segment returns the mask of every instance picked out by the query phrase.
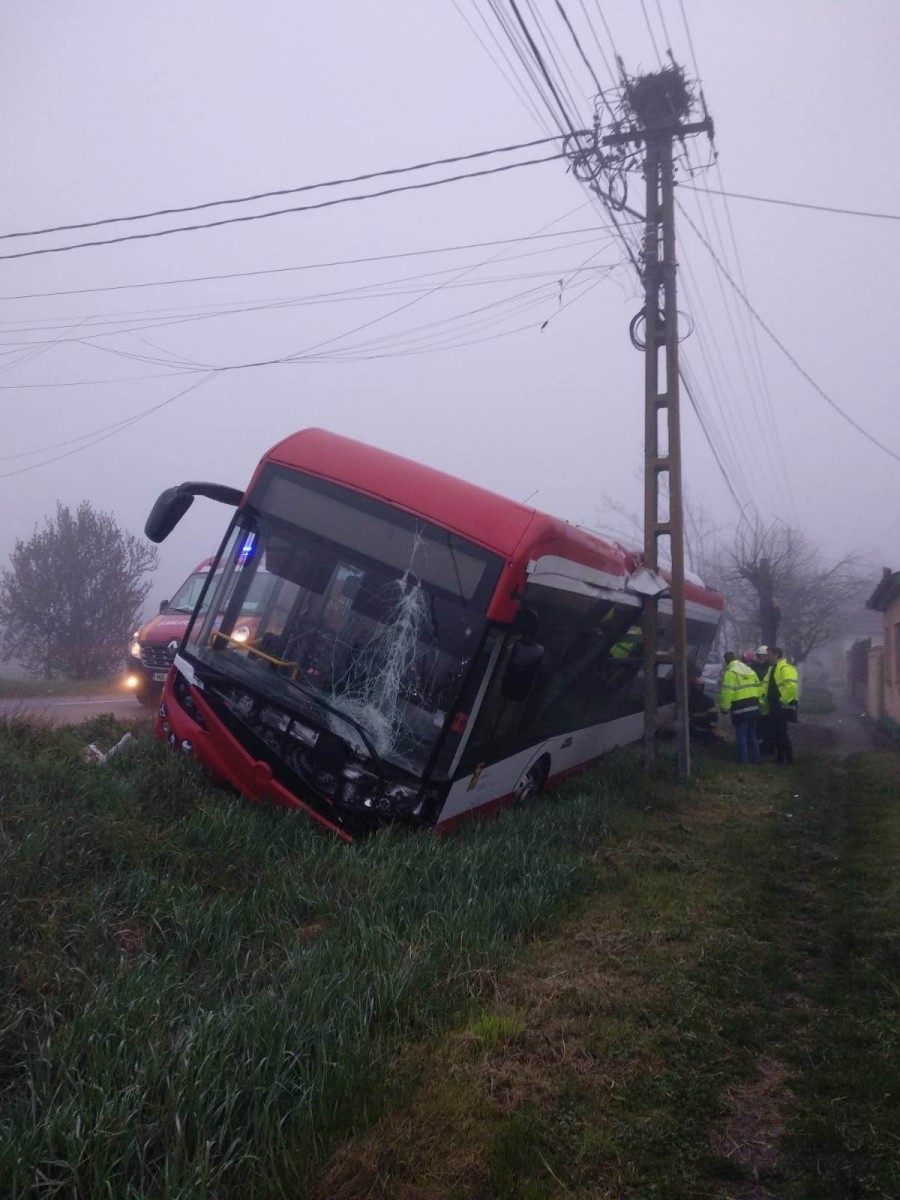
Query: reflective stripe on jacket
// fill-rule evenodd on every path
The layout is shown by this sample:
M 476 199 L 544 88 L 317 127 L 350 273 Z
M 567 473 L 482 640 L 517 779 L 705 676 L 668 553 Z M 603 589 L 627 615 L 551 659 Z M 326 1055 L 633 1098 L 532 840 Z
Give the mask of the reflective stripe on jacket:
M 722 680 L 718 701 L 720 709 L 724 712 L 730 712 L 733 719 L 743 717 L 758 717 L 760 710 L 761 686 L 756 672 L 748 665 L 736 659 L 726 665 Z

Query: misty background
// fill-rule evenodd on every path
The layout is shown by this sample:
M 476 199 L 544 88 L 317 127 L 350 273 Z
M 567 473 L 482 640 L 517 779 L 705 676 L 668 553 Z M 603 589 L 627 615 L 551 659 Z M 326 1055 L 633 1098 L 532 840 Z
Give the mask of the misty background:
M 320 425 L 427 463 L 571 520 L 620 532 L 605 497 L 641 509 L 644 362 L 628 341 L 628 324 L 641 305 L 639 286 L 604 213 L 559 161 L 424 190 L 155 239 L 2 261 L 0 282 L 0 399 L 4 413 L 0 563 L 60 502 L 112 511 L 123 528 L 138 533 L 159 490 L 185 479 L 209 479 L 244 488 L 264 450 L 295 429 Z M 288 188 L 531 140 L 553 132 L 518 64 L 518 82 L 490 37 L 488 0 L 298 3 L 283 0 L 159 0 L 154 5 L 44 2 L 7 6 L 2 104 L 6 115 L 0 232 L 10 233 Z M 847 208 L 898 212 L 896 49 L 900 15 L 894 0 L 759 0 L 750 7 L 720 0 L 684 0 L 703 88 L 715 125 L 720 167 L 681 183 Z M 680 309 L 695 326 L 683 348 L 739 502 L 735 502 L 690 404 L 683 403 L 684 478 L 689 498 L 729 526 L 750 499 L 764 518 L 784 517 L 833 555 L 857 551 L 875 578 L 881 563 L 900 566 L 894 506 L 899 464 L 849 426 L 803 378 L 759 327 L 755 332 L 700 241 L 679 213 Z M 828 394 L 873 436 L 900 454 L 900 419 L 893 362 L 900 227 L 898 223 L 699 195 L 682 187 L 678 198 L 778 337 Z M 647 6 L 651 29 L 634 0 L 603 0 L 612 41 L 631 73 L 658 67 L 651 35 L 694 75 L 691 50 L 677 0 Z M 218 545 L 231 514 L 201 499 L 162 548 L 147 613 Z M 151 222 L 0 241 L 0 255 L 191 222 L 163 217 Z M 589 127 L 593 86 L 549 0 L 535 5 L 560 43 L 580 118 Z M 136 284 L 245 272 L 277 272 L 164 286 Z M 305 202 L 303 195 L 238 207 L 257 213 Z M 586 6 L 568 5 L 589 49 Z M 425 255 L 413 252 L 505 240 L 503 244 Z M 690 149 L 694 163 L 708 161 L 709 143 L 699 138 Z M 642 179 L 631 177 L 630 203 L 643 210 Z M 391 255 L 411 256 L 337 266 L 315 264 Z M 221 370 L 302 353 L 295 362 Z M 238 214 L 235 208 L 195 213 L 197 221 Z M 343 195 L 391 183 L 338 188 Z M 542 157 L 543 147 L 506 157 Z

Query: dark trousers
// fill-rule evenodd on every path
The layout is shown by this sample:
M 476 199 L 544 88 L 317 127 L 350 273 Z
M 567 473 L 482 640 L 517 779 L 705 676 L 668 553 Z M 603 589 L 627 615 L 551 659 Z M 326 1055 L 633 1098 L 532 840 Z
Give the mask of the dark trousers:
M 793 752 L 788 730 L 788 724 L 787 715 L 783 709 L 775 709 L 771 715 L 771 722 L 776 762 L 788 765 L 793 765 Z
M 757 735 L 757 719 L 754 717 L 733 719 L 735 734 L 738 762 L 745 763 L 760 764 L 760 750 Z
M 760 716 L 758 724 L 758 735 L 761 753 L 765 755 L 772 753 L 774 748 L 774 737 L 772 729 L 772 719 L 771 714 L 765 714 Z

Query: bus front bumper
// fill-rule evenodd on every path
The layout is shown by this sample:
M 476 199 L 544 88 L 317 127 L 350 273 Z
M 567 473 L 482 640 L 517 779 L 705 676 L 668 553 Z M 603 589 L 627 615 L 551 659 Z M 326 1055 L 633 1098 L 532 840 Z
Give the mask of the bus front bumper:
M 191 703 L 203 724 L 193 718 L 177 700 L 174 690 L 174 670 L 165 683 L 153 734 L 176 752 L 196 756 L 218 782 L 230 785 L 252 802 L 301 810 L 314 821 L 348 844 L 354 841 L 351 835 L 291 792 L 275 779 L 270 765 L 252 757 L 223 725 L 196 687 L 189 686 Z

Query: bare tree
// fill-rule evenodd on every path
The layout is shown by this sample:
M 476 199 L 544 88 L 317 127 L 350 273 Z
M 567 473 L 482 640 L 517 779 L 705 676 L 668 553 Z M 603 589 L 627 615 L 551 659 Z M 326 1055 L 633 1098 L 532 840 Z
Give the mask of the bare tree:
M 741 645 L 759 640 L 768 645 L 781 643 L 798 662 L 803 662 L 813 650 L 841 632 L 851 614 L 860 589 L 860 563 L 851 555 L 832 563 L 826 562 L 818 548 L 800 531 L 778 520 L 767 523 L 758 517 L 742 520 L 724 554 L 722 577 L 734 630 Z
M 720 539 L 723 531 L 700 501 L 696 502 L 685 493 L 684 516 L 685 558 L 688 569 L 711 587 L 718 587 L 721 568 Z M 622 540 L 623 544 L 638 548 L 643 546 L 643 522 L 636 512 L 608 496 L 604 496 L 604 506 L 599 518 L 598 532 Z
M 78 680 L 101 677 L 121 664 L 126 643 L 150 585 L 143 577 L 157 565 L 157 549 L 119 528 L 112 515 L 96 511 L 84 501 L 75 512 L 58 503 L 55 521 L 48 518 L 44 530 L 36 532 L 27 542 L 18 538 L 10 558 L 11 567 L 0 572 L 0 623 L 3 627 L 3 649 L 37 675 L 61 675 Z

